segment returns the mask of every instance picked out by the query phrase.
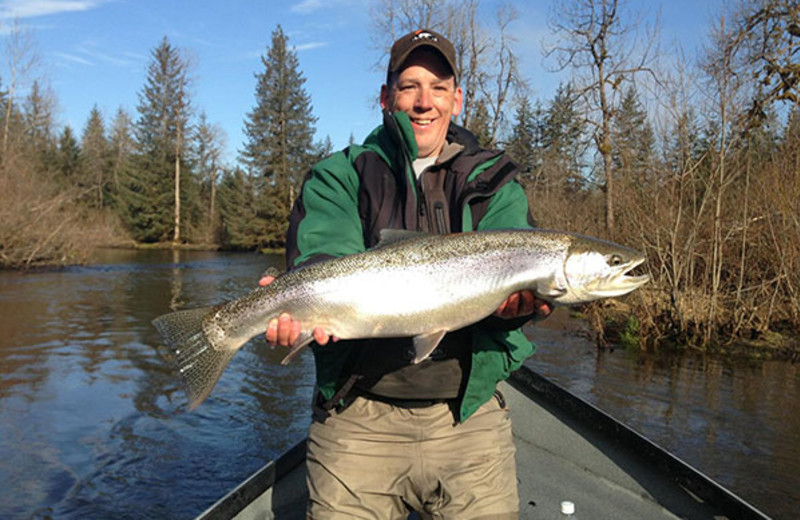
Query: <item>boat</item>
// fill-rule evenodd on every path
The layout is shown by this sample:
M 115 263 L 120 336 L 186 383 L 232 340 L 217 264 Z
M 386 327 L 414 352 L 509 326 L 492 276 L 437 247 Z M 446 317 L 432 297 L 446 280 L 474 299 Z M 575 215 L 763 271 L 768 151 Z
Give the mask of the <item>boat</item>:
M 520 519 L 562 518 L 612 520 L 688 519 L 711 520 L 761 520 L 771 518 L 706 475 L 627 426 L 524 365 L 499 387 L 510 407 L 516 448 L 520 502 Z M 305 441 L 301 441 L 275 460 L 270 462 L 198 516 L 197 520 L 224 520 L 304 519 L 307 497 L 305 478 Z M 414 512 L 409 519 L 419 518 Z

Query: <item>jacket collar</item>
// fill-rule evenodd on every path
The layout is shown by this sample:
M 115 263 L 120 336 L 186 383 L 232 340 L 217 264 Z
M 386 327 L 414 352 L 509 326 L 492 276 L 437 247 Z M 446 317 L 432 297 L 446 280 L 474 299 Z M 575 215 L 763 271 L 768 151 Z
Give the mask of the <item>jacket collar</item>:
M 416 160 L 418 153 L 418 148 L 409 117 L 406 113 L 402 112 L 391 113 L 387 110 L 383 110 L 383 125 L 375 129 L 365 141 L 365 146 L 378 148 L 385 153 L 393 149 L 398 149 L 405 153 L 410 161 Z M 473 155 L 481 150 L 478 140 L 470 131 L 450 121 L 448 129 L 445 146 L 437 162 L 441 163 L 451 160 L 460 154 Z

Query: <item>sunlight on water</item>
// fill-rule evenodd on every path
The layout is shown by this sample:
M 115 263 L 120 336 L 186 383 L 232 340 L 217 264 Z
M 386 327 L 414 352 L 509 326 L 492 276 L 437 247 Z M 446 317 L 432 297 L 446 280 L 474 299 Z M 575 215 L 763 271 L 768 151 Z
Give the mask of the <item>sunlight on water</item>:
M 308 422 L 308 403 L 313 386 L 313 364 L 307 355 L 288 367 L 280 367 L 281 352 L 271 352 L 263 342 L 253 341 L 236 356 L 209 400 L 189 414 L 178 378 L 157 350 L 159 339 L 149 321 L 173 308 L 210 305 L 242 295 L 254 287 L 269 261 L 279 264 L 280 258 L 200 252 L 151 252 L 109 251 L 102 265 L 28 274 L 0 273 L 0 314 L 4 319 L 0 340 L 0 483 L 0 518 L 190 518 L 224 495 L 230 488 L 305 435 Z

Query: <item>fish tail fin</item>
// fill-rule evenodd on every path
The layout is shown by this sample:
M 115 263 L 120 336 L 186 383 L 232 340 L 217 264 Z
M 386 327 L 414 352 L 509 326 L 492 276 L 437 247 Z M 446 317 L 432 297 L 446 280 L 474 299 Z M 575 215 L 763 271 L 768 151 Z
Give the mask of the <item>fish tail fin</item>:
M 237 350 L 216 350 L 203 332 L 203 318 L 214 308 L 200 308 L 175 312 L 158 317 L 152 322 L 161 335 L 164 342 L 175 359 L 189 402 L 189 410 L 194 409 L 205 400 L 214 387 Z

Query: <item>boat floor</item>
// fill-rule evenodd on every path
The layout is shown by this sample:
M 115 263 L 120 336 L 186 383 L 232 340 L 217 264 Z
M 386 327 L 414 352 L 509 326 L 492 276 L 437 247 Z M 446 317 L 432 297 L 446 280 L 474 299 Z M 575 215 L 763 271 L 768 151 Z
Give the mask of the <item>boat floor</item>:
M 560 518 L 560 505 L 563 500 L 575 503 L 575 518 L 621 520 L 675 519 L 712 520 L 729 518 L 725 513 L 706 503 L 679 483 L 681 478 L 634 452 L 618 431 L 610 432 L 593 424 L 591 405 L 581 402 L 590 409 L 567 409 L 555 403 L 546 390 L 530 390 L 542 381 L 518 381 L 514 384 L 502 383 L 501 388 L 511 409 L 517 456 L 521 519 L 539 519 Z M 235 518 L 239 520 L 304 518 L 307 493 L 301 446 L 297 446 L 292 468 L 278 468 L 275 487 L 254 501 Z M 527 377 L 540 377 L 526 371 Z M 684 463 L 674 458 L 679 466 Z M 418 518 L 414 513 L 409 518 Z

